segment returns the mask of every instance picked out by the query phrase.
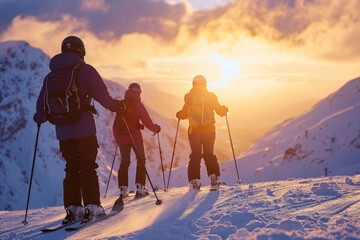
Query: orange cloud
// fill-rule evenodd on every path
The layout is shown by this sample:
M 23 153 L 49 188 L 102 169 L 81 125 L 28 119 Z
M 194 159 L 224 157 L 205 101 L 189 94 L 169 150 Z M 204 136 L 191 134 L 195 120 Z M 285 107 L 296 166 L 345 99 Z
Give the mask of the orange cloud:
M 209 11 L 195 13 L 187 26 L 190 32 L 193 36 L 197 36 L 205 32 L 209 40 L 213 42 L 220 42 L 224 40 L 233 45 L 239 44 L 241 36 L 245 34 L 254 38 L 270 40 L 273 44 L 277 44 L 291 48 L 296 48 L 302 51 L 306 51 L 308 55 L 322 58 L 345 59 L 359 58 L 360 54 L 360 48 L 358 42 L 360 35 L 360 15 L 358 9 L 360 9 L 360 2 L 356 0 L 343 1 L 339 0 L 325 0 L 311 1 L 307 0 L 289 1 L 285 0 L 273 1 L 266 1 L 238 0 L 232 4 Z

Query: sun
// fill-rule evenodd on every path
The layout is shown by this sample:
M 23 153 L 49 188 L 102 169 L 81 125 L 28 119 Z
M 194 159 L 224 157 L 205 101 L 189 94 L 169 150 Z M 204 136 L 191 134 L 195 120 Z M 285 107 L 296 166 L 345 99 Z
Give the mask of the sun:
M 222 80 L 228 80 L 238 78 L 240 73 L 240 61 L 238 60 L 231 60 L 224 57 L 220 55 L 216 54 L 215 54 L 211 56 L 211 60 L 215 62 L 219 67 L 219 74 Z
M 215 66 L 217 66 L 217 75 L 218 77 L 216 81 L 212 81 L 208 83 L 209 89 L 217 92 L 217 93 L 225 98 L 231 98 L 236 95 L 236 90 L 232 87 L 239 85 L 240 71 L 240 60 L 230 59 L 219 54 L 214 54 L 210 56 L 209 60 L 214 63 Z

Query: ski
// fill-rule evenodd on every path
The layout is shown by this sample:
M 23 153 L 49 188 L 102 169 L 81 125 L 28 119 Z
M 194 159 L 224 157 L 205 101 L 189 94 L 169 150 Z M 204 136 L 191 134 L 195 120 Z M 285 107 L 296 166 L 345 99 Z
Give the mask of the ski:
M 221 186 L 211 186 L 209 189 L 209 191 L 219 191 L 220 187 Z
M 64 228 L 77 223 L 81 222 L 83 220 L 76 220 L 78 221 L 73 221 L 65 224 L 61 224 L 54 227 L 49 228 L 45 228 L 41 229 L 41 233 L 42 232 L 46 233 L 56 231 L 60 229 Z
M 72 226 L 65 228 L 65 231 L 76 231 L 91 225 L 93 224 L 109 218 L 115 215 L 120 212 L 113 211 L 105 215 L 90 221 L 84 222 L 85 221 L 81 221 L 78 225 L 74 226 Z
M 123 210 L 124 206 L 124 201 L 123 199 L 125 198 L 119 197 L 115 202 L 112 208 L 111 212 L 119 212 Z
M 111 212 L 118 212 L 123 210 L 125 202 L 129 202 L 134 200 L 141 199 L 145 197 L 151 195 L 149 194 L 137 196 L 134 194 L 130 192 L 131 193 L 122 198 L 119 197 L 115 202 L 112 208 Z
M 65 224 L 61 224 L 57 226 L 50 228 L 45 228 L 40 230 L 45 233 L 56 231 L 63 228 L 71 229 L 72 228 L 71 225 L 73 225 L 77 223 L 81 224 L 85 224 L 84 221 L 85 220 L 76 220 L 78 221 L 73 221 Z M 114 213 L 117 213 L 122 211 L 124 207 L 124 203 L 122 199 L 118 200 L 117 200 L 114 205 L 110 214 L 110 215 L 114 215 Z M 66 231 L 70 231 L 72 230 L 68 230 Z M 107 215 L 103 216 L 106 217 Z M 103 218 L 102 216 L 101 219 Z
M 222 186 L 226 186 L 226 183 L 224 182 L 219 182 L 219 184 L 218 185 L 210 186 L 209 191 L 218 191 L 221 187 Z
M 143 195 L 137 195 L 139 196 L 136 195 L 132 198 L 133 200 L 140 199 L 144 198 L 150 195 L 148 192 L 147 194 Z

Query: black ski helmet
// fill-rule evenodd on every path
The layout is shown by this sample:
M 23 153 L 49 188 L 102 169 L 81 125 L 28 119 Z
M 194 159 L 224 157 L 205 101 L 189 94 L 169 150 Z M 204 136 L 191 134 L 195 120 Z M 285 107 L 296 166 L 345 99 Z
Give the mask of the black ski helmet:
M 202 75 L 196 75 L 193 79 L 192 84 L 193 86 L 198 85 L 205 85 L 206 87 L 206 78 Z
M 86 53 L 85 48 L 85 46 L 83 42 L 79 37 L 75 36 L 67 36 L 62 42 L 61 47 L 61 51 L 64 52 L 72 52 L 77 54 L 83 59 Z
M 129 89 L 135 90 L 136 91 L 140 93 L 142 92 L 141 86 L 137 83 L 131 83 L 128 88 Z

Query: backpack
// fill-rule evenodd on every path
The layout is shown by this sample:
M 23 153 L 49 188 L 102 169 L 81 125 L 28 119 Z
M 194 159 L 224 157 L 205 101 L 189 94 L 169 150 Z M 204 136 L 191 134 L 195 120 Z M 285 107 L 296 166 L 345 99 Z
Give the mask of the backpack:
M 62 125 L 74 123 L 76 121 L 80 118 L 82 111 L 81 102 L 80 97 L 79 90 L 76 85 L 76 80 L 78 76 L 78 71 L 77 71 L 82 63 L 78 63 L 71 69 L 64 69 L 57 71 L 50 72 L 46 77 L 44 85 L 45 89 L 44 99 L 45 105 L 45 114 L 46 118 L 51 124 L 58 125 Z
M 119 132 L 122 133 L 128 133 L 128 127 L 131 133 L 132 128 L 132 124 L 130 124 L 132 112 L 134 111 L 135 107 L 135 103 L 133 100 L 129 99 L 124 99 L 119 102 L 122 103 L 125 105 L 124 111 L 118 112 L 116 114 L 114 124 Z M 126 123 L 124 121 L 125 119 Z
M 189 108 L 188 118 L 189 122 L 189 125 L 193 128 L 210 125 L 214 123 L 214 114 L 212 105 L 210 100 L 208 96 L 209 95 L 204 93 L 200 94 L 198 93 L 191 96 L 191 104 Z

